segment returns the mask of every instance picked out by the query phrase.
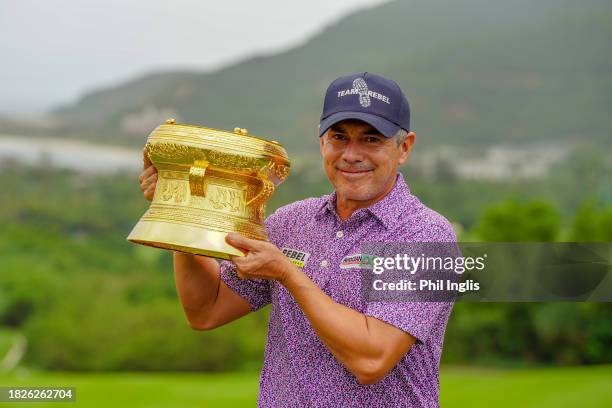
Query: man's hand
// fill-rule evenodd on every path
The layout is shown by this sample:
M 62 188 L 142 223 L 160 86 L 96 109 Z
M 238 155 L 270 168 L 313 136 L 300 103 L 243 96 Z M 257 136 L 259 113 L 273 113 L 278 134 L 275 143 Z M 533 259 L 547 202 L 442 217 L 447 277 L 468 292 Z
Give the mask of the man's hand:
M 148 156 L 145 148 L 143 151 L 143 170 L 139 176 L 140 188 L 143 193 L 144 198 L 147 200 L 152 201 L 154 194 L 158 177 L 158 173 L 156 169 L 151 161 Z
M 295 265 L 289 261 L 278 247 L 271 243 L 247 238 L 237 233 L 228 233 L 226 240 L 227 243 L 245 253 L 245 256 L 232 256 L 231 259 L 236 266 L 237 274 L 240 278 L 277 280 L 282 284 L 295 267 Z

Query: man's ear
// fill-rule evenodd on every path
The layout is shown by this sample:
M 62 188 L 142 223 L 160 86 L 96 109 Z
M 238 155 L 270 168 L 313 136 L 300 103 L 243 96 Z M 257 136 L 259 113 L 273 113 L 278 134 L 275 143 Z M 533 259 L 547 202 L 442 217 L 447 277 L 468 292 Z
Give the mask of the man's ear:
M 319 137 L 320 145 L 320 151 L 322 155 L 323 153 L 323 149 L 325 141 L 324 138 L 326 137 L 326 133 Z
M 400 155 L 398 159 L 398 164 L 400 165 L 404 164 L 407 160 L 409 156 L 413 146 L 416 140 L 416 136 L 415 132 L 409 132 L 406 137 L 402 144 L 398 147 L 401 151 Z

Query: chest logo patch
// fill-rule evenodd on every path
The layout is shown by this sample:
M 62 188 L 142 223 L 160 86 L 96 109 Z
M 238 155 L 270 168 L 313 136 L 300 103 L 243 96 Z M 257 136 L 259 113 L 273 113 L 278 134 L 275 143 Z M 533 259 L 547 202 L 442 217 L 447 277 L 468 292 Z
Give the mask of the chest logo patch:
M 282 250 L 283 254 L 293 263 L 302 269 L 304 267 L 309 257 L 310 257 L 310 253 L 308 253 L 301 251 L 289 248 L 283 247 Z
M 340 269 L 372 269 L 372 256 L 363 254 L 351 254 L 353 255 L 348 255 L 343 258 L 340 264 Z

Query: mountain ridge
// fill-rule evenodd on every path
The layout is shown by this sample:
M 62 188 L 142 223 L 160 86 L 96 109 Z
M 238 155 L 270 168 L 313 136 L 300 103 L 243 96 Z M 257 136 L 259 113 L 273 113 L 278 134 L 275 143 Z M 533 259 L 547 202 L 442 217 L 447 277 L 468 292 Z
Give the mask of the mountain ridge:
M 316 151 L 315 135 L 325 87 L 337 76 L 351 72 L 370 71 L 395 78 L 411 101 L 415 128 L 422 144 L 483 145 L 510 141 L 520 143 L 573 139 L 576 135 L 603 143 L 609 142 L 612 126 L 607 119 L 612 103 L 608 96 L 612 87 L 612 59 L 606 51 L 612 36 L 612 6 L 601 0 L 588 0 L 576 5 L 568 0 L 543 0 L 534 4 L 528 0 L 501 1 L 467 0 L 460 3 L 447 0 L 427 1 L 396 1 L 353 13 L 328 26 L 304 44 L 274 55 L 253 56 L 241 62 L 214 72 L 156 72 L 110 88 L 88 93 L 74 105 L 57 108 L 53 113 L 66 125 L 67 132 L 80 132 L 87 135 L 105 134 L 123 144 L 142 145 L 149 131 L 169 115 L 175 115 L 180 121 L 218 128 L 247 127 L 252 133 L 278 140 L 291 152 Z M 574 98 L 573 105 L 562 102 Z

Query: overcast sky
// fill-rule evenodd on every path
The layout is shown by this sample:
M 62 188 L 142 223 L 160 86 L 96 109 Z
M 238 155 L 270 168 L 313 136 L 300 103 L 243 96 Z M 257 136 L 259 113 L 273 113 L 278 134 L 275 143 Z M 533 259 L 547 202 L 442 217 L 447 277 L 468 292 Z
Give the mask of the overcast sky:
M 166 68 L 194 68 L 210 70 L 261 52 L 279 51 L 303 42 L 324 27 L 355 10 L 385 2 L 385 0 L 309 0 L 305 1 L 271 0 L 181 0 L 165 1 L 143 0 L 0 0 L 0 113 L 23 113 L 42 110 L 57 104 L 73 101 L 85 91 L 132 78 L 150 70 Z

